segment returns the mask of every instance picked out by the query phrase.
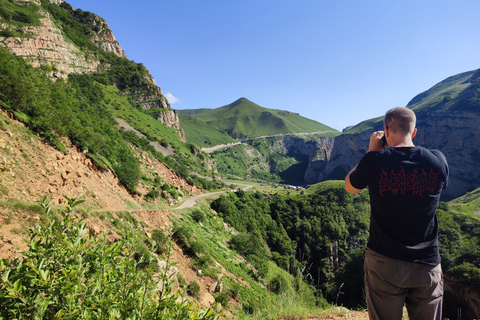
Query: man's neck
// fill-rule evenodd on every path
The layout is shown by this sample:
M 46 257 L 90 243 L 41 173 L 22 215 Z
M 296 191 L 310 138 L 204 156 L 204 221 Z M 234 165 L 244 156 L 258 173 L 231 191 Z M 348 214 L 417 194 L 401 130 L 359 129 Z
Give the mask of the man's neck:
M 414 147 L 415 145 L 410 141 L 411 142 L 401 141 L 403 142 L 393 143 L 391 143 L 393 144 L 389 146 L 391 147 Z
M 415 146 L 411 138 L 407 137 L 400 136 L 391 136 L 391 138 L 387 140 L 389 143 L 388 145 L 391 147 L 413 147 Z

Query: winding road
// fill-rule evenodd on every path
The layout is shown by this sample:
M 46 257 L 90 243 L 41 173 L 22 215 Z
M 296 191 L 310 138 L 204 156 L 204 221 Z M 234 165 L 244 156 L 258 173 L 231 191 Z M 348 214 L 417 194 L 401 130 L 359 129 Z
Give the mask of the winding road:
M 179 206 L 175 208 L 172 209 L 176 210 L 179 209 L 183 209 L 193 207 L 198 199 L 206 197 L 212 195 L 224 193 L 229 191 L 225 190 L 227 191 L 220 191 L 208 193 L 203 194 L 195 196 L 186 200 L 186 201 Z M 243 185 L 245 186 L 241 189 L 245 191 L 254 186 L 250 185 Z

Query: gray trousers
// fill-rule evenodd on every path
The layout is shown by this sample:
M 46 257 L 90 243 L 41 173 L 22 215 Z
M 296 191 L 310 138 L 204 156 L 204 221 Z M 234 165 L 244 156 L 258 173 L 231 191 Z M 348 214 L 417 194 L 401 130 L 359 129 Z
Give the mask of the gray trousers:
M 366 249 L 364 265 L 365 275 L 365 284 L 367 299 L 367 306 L 370 319 L 381 320 L 402 320 L 403 305 L 406 305 L 410 320 L 442 320 L 443 288 L 443 276 L 441 265 L 434 266 L 423 264 L 410 262 L 394 259 L 381 255 L 370 249 Z

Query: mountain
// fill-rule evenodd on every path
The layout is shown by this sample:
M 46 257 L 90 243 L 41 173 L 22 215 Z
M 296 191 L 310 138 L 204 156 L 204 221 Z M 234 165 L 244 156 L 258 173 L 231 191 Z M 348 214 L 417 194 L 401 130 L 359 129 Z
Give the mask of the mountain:
M 179 110 L 181 125 L 186 134 L 187 142 L 198 144 L 215 159 L 218 171 L 223 176 L 240 179 L 246 176 L 259 179 L 297 185 L 305 184 L 304 177 L 308 168 L 310 173 L 320 171 L 324 168 L 318 163 L 326 158 L 326 153 L 334 137 L 341 133 L 336 130 L 317 122 L 288 111 L 264 108 L 245 98 L 240 98 L 232 103 L 215 109 L 195 109 Z M 314 159 L 316 166 L 309 165 Z
M 76 229 L 68 215 L 66 220 L 56 220 L 65 230 L 42 238 L 47 241 L 75 230 L 75 238 L 54 242 L 55 248 L 62 247 L 69 254 L 51 255 L 50 247 L 46 259 L 24 259 L 30 266 L 5 270 L 11 259 L 2 261 L 1 299 L 16 300 L 12 292 L 26 296 L 33 293 L 28 284 L 48 290 L 55 299 L 66 298 L 75 305 L 72 312 L 98 309 L 99 305 L 84 309 L 83 284 L 96 290 L 102 288 L 119 298 L 115 290 L 102 286 L 108 274 L 121 271 L 118 261 L 107 266 L 102 276 L 86 277 L 82 270 L 90 270 L 98 252 L 110 252 L 83 240 L 104 236 L 116 251 L 127 237 L 132 246 L 117 254 L 131 257 L 129 268 L 169 276 L 175 288 L 202 305 L 224 310 L 229 318 L 232 310 L 260 317 L 293 318 L 327 303 L 318 290 L 316 296 L 311 288 L 321 286 L 329 292 L 331 301 L 339 298 L 338 288 L 353 286 L 357 291 L 343 290 L 361 300 L 361 259 L 368 228 L 368 194 L 347 195 L 341 181 L 329 182 L 289 195 L 290 190 L 280 190 L 258 185 L 246 193 L 233 183 L 212 209 L 213 198 L 204 199 L 196 209 L 171 209 L 184 198 L 225 186 L 218 179 L 217 169 L 246 181 L 248 176 L 288 182 L 318 181 L 324 175 L 343 177 L 343 170 L 359 159 L 371 130 L 381 124 L 380 118 L 366 121 L 342 133 L 289 112 L 262 108 L 244 98 L 217 110 L 189 110 L 181 124 L 145 66 L 128 60 L 105 21 L 95 14 L 75 9 L 62 0 L 0 1 L 0 236 L 0 258 L 16 258 L 27 245 L 39 249 L 42 239 L 35 237 L 26 242 L 27 233 L 44 222 L 34 201 L 48 194 L 53 211 L 70 204 L 70 199 L 82 194 L 82 210 L 75 216 L 86 223 L 86 229 Z M 423 133 L 419 142 L 439 147 L 451 159 L 452 183 L 448 190 L 460 193 L 478 184 L 478 71 L 453 77 L 412 100 L 411 108 L 416 108 Z M 478 319 L 478 253 L 471 248 L 478 247 L 478 189 L 455 201 L 442 204 L 439 213 L 442 253 L 451 273 L 446 291 L 459 301 L 451 306 L 453 318 L 466 308 L 473 308 Z M 62 278 L 76 276 L 86 279 L 75 293 L 63 294 L 43 282 L 58 286 Z M 8 286 L 5 280 L 30 267 L 37 263 L 38 269 Z M 172 240 L 168 259 L 163 259 L 158 246 L 166 235 Z M 200 143 L 185 143 L 181 133 L 184 121 L 186 136 L 201 137 Z M 28 305 L 40 304 L 45 309 L 46 296 L 37 295 Z M 123 289 L 130 289 L 135 279 L 125 279 Z M 17 315 L 20 300 L 9 305 Z M 312 259 L 320 269 L 310 271 Z M 142 270 L 149 262 L 157 268 Z M 109 299 L 106 309 L 116 311 Z M 44 267 L 53 267 L 50 277 L 45 271 Z M 149 277 L 142 273 L 135 283 Z M 8 307 L 2 300 L 0 314 Z M 239 223 L 238 230 L 232 230 L 232 223 Z M 63 272 L 74 267 L 79 273 Z M 309 286 L 302 281 L 302 275 L 309 279 Z
M 233 138 L 242 139 L 270 135 L 292 133 L 334 133 L 339 131 L 334 129 L 313 120 L 305 118 L 294 112 L 272 109 L 268 109 L 260 106 L 245 98 L 241 98 L 229 104 L 215 109 L 177 110 L 181 114 L 188 114 L 206 123 L 216 127 L 224 131 Z
M 405 106 L 415 111 L 417 116 L 417 135 L 414 140 L 415 144 L 432 149 L 437 149 L 443 152 L 447 158 L 450 168 L 450 182 L 443 195 L 445 199 L 455 198 L 475 189 L 480 186 L 480 133 L 478 129 L 480 124 L 480 69 L 459 74 L 448 78 L 438 83 L 428 90 L 417 95 Z M 335 138 L 331 155 L 325 166 L 325 170 L 318 175 L 309 177 L 309 181 L 315 182 L 331 179 L 342 179 L 359 160 L 368 148 L 370 134 L 374 131 L 383 129 L 383 116 L 364 121 L 350 128 Z

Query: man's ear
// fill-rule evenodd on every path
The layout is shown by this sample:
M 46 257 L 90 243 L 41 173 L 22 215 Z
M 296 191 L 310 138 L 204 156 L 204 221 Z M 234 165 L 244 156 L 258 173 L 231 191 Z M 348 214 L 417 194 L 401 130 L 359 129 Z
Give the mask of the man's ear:
M 412 139 L 416 136 L 417 130 L 417 128 L 414 128 L 414 130 L 412 134 L 411 139 Z

